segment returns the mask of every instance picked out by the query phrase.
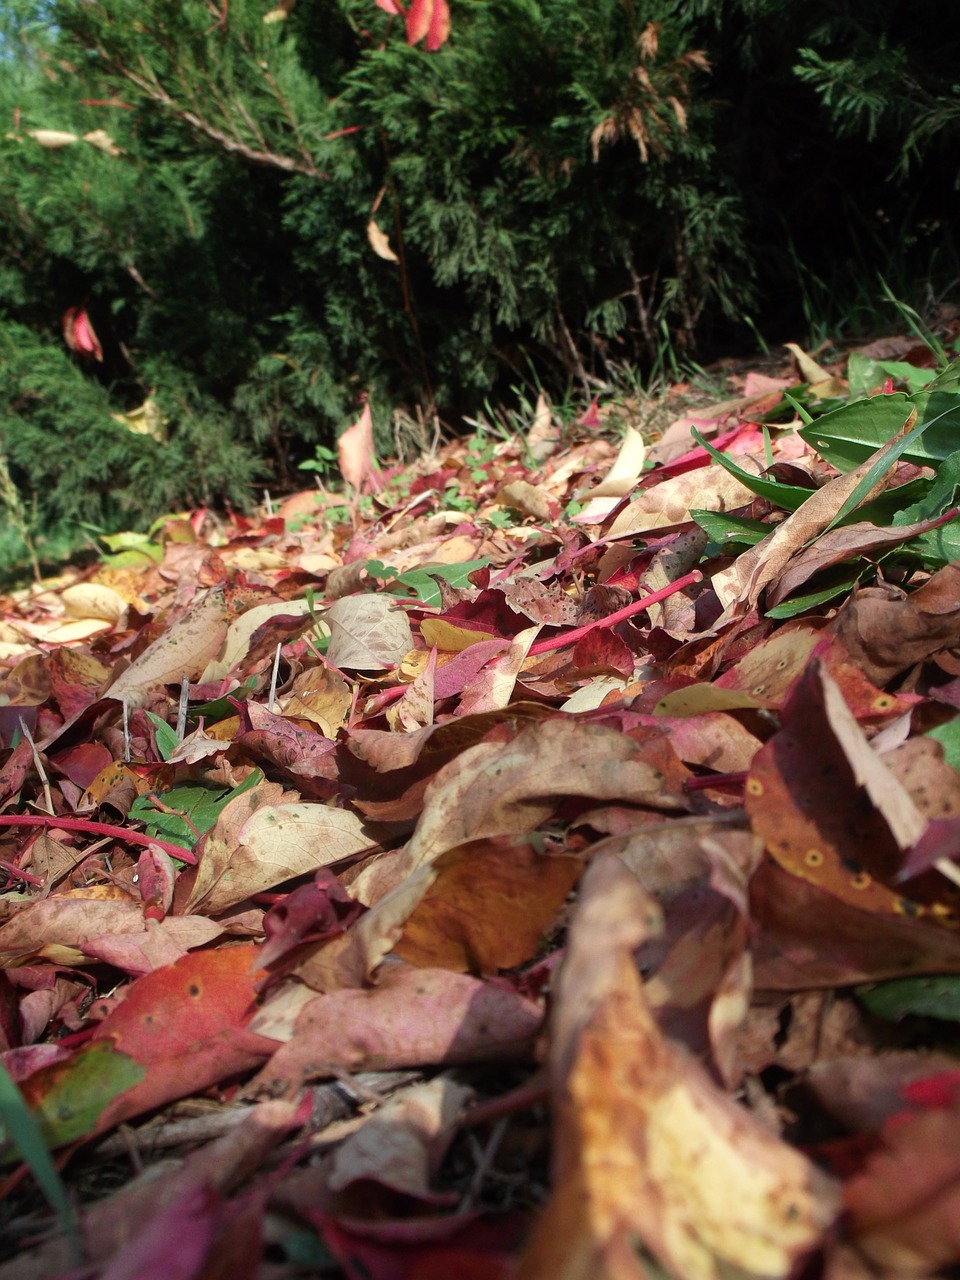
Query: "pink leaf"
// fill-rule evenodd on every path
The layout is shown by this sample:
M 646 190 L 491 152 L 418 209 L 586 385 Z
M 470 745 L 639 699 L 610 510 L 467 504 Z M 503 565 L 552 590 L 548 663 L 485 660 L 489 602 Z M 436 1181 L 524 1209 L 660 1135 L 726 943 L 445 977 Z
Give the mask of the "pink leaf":
M 426 46 L 429 51 L 435 51 L 445 43 L 450 33 L 451 21 L 447 0 L 434 0 Z
M 407 36 L 408 44 L 412 45 L 427 37 L 426 48 L 431 51 L 438 49 L 447 39 L 450 29 L 450 16 L 447 0 L 414 0 L 407 15 Z
M 66 310 L 62 318 L 62 327 L 64 339 L 68 347 L 82 356 L 88 356 L 102 363 L 103 358 L 102 348 L 88 315 L 83 307 L 71 307 Z
M 372 417 L 369 402 L 364 407 L 359 419 L 340 436 L 338 443 L 338 458 L 340 469 L 345 481 L 359 491 L 363 488 L 365 482 L 378 476 L 374 453 Z

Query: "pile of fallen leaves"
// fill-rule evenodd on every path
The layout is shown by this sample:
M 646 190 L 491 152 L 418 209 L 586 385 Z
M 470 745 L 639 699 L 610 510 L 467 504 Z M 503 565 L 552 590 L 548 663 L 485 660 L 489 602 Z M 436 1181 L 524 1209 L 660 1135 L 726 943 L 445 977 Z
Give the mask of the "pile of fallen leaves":
M 928 1276 L 960 1263 L 960 892 L 960 536 L 953 499 L 960 480 L 958 367 L 891 339 L 826 370 L 796 350 L 797 365 L 739 379 L 736 398 L 688 412 L 654 435 L 622 405 L 591 406 L 574 427 L 560 427 L 544 400 L 523 431 L 453 441 L 406 469 L 376 470 L 365 416 L 341 444 L 352 497 L 317 489 L 256 520 L 194 512 L 117 541 L 99 565 L 5 599 L 0 641 L 0 1063 L 21 1093 L 23 1116 L 10 1109 L 2 1177 L 3 1279 L 61 1275 L 198 1279 L 344 1275 L 356 1280 L 651 1277 Z M 53 1215 L 33 1183 L 52 1184 L 25 1132 L 54 1154 Z

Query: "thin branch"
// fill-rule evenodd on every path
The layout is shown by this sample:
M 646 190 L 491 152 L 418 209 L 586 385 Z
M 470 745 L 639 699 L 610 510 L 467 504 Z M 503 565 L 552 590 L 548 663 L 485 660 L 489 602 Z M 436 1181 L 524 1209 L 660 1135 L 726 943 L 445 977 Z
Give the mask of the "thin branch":
M 117 70 L 152 100 L 169 110 L 228 153 L 238 155 L 252 164 L 262 167 L 278 169 L 284 172 L 293 172 L 317 179 L 326 179 L 328 175 L 314 166 L 267 150 L 258 150 L 232 137 L 193 111 L 180 106 L 158 82 L 139 75 L 127 66 L 120 66 Z

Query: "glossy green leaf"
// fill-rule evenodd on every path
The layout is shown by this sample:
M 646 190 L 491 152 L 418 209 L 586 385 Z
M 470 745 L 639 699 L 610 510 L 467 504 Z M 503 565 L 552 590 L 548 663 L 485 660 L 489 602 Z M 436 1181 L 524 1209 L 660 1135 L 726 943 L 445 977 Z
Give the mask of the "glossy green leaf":
M 729 455 L 722 453 L 707 442 L 695 428 L 691 428 L 691 434 L 697 443 L 706 449 L 712 458 L 750 490 L 789 511 L 794 511 L 811 496 L 813 490 L 804 487 L 782 484 L 747 471 L 734 462 Z
M 776 619 L 790 618 L 827 602 L 842 594 L 849 592 L 866 570 L 861 563 L 855 569 L 844 572 L 841 578 L 835 580 L 829 585 L 786 600 L 766 611 L 765 616 Z
M 920 368 L 903 361 L 877 360 L 853 351 L 848 360 L 847 373 L 851 396 L 859 398 L 881 387 L 887 377 L 906 384 L 908 392 L 913 393 L 921 390 L 934 381 L 937 375 L 936 369 Z
M 921 465 L 936 465 L 955 451 L 960 431 L 960 396 L 946 391 L 926 391 L 911 395 L 901 393 L 877 396 L 857 401 L 834 410 L 801 429 L 799 434 L 833 466 L 842 473 L 852 470 L 891 439 L 903 426 L 915 406 L 918 413 L 916 433 L 900 456 Z
M 771 532 L 772 528 L 761 521 L 722 513 L 691 508 L 690 514 L 695 521 L 722 550 L 741 549 L 755 545 Z
M 180 742 L 175 729 L 158 715 L 148 710 L 145 714 L 154 726 L 156 748 L 162 760 L 167 761 Z
M 435 579 L 439 578 L 456 588 L 469 585 L 469 574 L 488 565 L 486 558 L 449 565 L 430 565 L 398 573 L 395 569 L 378 560 L 370 560 L 364 565 L 370 577 L 405 588 L 415 596 L 417 600 L 429 607 L 438 607 L 443 597 Z
M 238 713 L 234 703 L 244 701 L 249 693 L 257 686 L 257 676 L 249 676 L 240 687 L 231 690 L 229 694 L 202 704 L 191 705 L 188 710 L 188 723 L 195 725 L 202 719 L 208 726 Z
M 928 976 L 904 978 L 857 990 L 857 996 L 872 1014 L 885 1020 L 896 1021 L 910 1015 L 932 1017 L 947 1021 L 960 1021 L 960 975 Z

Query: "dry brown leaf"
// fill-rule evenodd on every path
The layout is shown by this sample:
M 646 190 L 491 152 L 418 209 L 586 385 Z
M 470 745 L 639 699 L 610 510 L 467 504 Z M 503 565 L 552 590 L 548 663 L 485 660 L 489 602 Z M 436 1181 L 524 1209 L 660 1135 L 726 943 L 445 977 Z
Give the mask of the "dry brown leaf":
M 542 854 L 529 842 L 503 837 L 473 842 L 443 854 L 432 863 L 433 880 L 407 920 L 394 952 L 404 960 L 422 967 L 441 967 L 458 972 L 490 973 L 519 966 L 535 957 L 556 915 L 581 872 L 582 864 L 578 858 Z
M 372 414 L 369 401 L 365 401 L 360 416 L 339 438 L 337 443 L 338 463 L 344 480 L 358 492 L 362 490 L 366 481 L 376 475 L 376 455 L 374 446 Z
M 367 593 L 363 595 L 347 596 L 335 601 L 325 612 L 324 621 L 330 628 L 331 635 L 327 651 L 328 661 L 342 670 L 378 670 L 397 665 L 414 645 L 410 625 L 403 611 L 389 595 Z
M 692 520 L 691 508 L 717 512 L 732 511 L 753 501 L 753 493 L 735 477 L 717 466 L 704 467 L 663 480 L 642 491 L 629 505 L 616 516 L 608 531 L 609 536 L 614 537 L 682 524 Z M 743 460 L 746 467 L 750 465 L 748 460 Z
M 427 789 L 422 817 L 405 852 L 412 869 L 469 840 L 531 831 L 556 808 L 558 797 L 575 796 L 620 800 L 669 810 L 683 807 L 680 797 L 669 793 L 661 772 L 643 758 L 642 750 L 629 738 L 611 728 L 565 718 L 555 718 L 524 728 L 510 744 L 482 743 L 468 749 L 440 771 Z
M 282 788 L 266 783 L 252 792 L 245 792 L 227 804 L 206 839 L 201 864 L 185 909 L 213 916 L 259 892 L 344 859 L 373 843 L 360 818 L 354 813 L 317 804 L 269 802 Z
M 897 587 L 887 584 L 857 590 L 844 603 L 831 627 L 846 649 L 874 682 L 882 686 L 900 672 L 942 650 L 955 647 L 960 639 L 960 564 L 950 564 L 937 572 L 917 590 L 909 594 Z
M 613 856 L 601 856 L 592 863 L 583 881 L 557 986 L 550 1035 L 550 1065 L 556 1110 L 553 1194 L 518 1267 L 518 1280 L 594 1280 L 594 1276 L 642 1277 L 644 1268 L 628 1264 L 634 1240 L 671 1274 L 689 1280 L 718 1280 L 732 1271 L 750 1277 L 788 1277 L 803 1258 L 821 1245 L 840 1205 L 836 1186 L 799 1153 L 786 1145 L 714 1085 L 700 1064 L 657 1031 L 631 952 L 656 929 L 658 909 L 637 881 Z
M 406 1195 L 429 1199 L 431 1180 L 456 1131 L 457 1121 L 475 1090 L 445 1075 L 440 1075 L 430 1081 L 405 1090 L 382 1105 L 355 1134 L 348 1136 L 334 1153 L 330 1162 L 327 1184 L 333 1191 L 340 1191 L 358 1181 L 372 1181 Z
M 797 552 L 786 565 L 779 578 L 768 587 L 767 602 L 771 607 L 785 599 L 817 573 L 848 560 L 883 552 L 927 531 L 941 522 L 938 518 L 883 529 L 866 521 L 834 529 L 820 536 L 812 545 Z
M 228 630 L 225 598 L 223 589 L 212 589 L 204 594 L 183 617 L 173 622 L 107 689 L 108 696 L 136 705 L 151 688 L 170 683 L 179 683 L 184 676 L 196 680 L 209 663 L 219 656 Z
M 439 969 L 419 969 L 398 963 L 383 966 L 379 984 L 372 988 L 344 990 L 314 997 L 299 1013 L 292 1038 L 277 1051 L 246 1092 L 252 1095 L 294 1093 L 305 1079 L 334 1074 L 339 1070 L 383 1069 L 413 1065 L 447 1065 L 475 1061 L 506 1061 L 527 1058 L 543 1017 L 539 1004 L 499 985 Z

